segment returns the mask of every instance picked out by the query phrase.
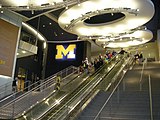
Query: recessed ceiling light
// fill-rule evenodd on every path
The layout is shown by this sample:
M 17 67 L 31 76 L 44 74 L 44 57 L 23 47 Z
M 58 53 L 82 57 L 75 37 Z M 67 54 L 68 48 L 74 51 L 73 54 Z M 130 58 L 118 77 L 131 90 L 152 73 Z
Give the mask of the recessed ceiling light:
M 23 51 L 21 52 L 25 54 L 26 52 L 27 51 Z
M 45 25 L 42 26 L 45 27 Z
M 56 5 L 56 2 L 52 2 L 54 3 L 51 3 L 51 5 Z
M 1 12 L 2 13 L 4 13 L 3 9 Z
M 54 32 L 54 35 L 57 36 L 57 34 L 58 33 Z
M 16 53 L 16 55 L 19 55 L 19 53 Z
M 63 33 L 62 32 L 62 34 L 63 34 Z
M 34 14 L 34 10 L 32 10 L 31 13 Z
M 50 26 L 52 23 L 49 23 Z
M 68 9 L 68 6 L 66 6 L 65 9 Z

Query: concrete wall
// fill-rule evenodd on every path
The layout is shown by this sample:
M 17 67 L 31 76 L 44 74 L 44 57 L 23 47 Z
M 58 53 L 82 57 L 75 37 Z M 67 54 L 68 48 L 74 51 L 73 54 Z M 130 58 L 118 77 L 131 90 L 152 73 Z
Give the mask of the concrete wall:
M 14 76 L 15 67 L 16 63 L 16 55 L 18 47 L 19 40 L 21 29 L 22 21 L 21 17 L 17 15 L 12 12 L 7 10 L 3 10 L 4 12 L 0 14 L 0 25 L 1 23 L 0 33 L 1 37 L 0 38 L 1 48 L 3 49 L 0 53 L 1 61 L 0 68 L 2 68 L 0 74 L 0 98 L 4 97 L 10 94 L 11 94 L 12 90 L 12 83 Z

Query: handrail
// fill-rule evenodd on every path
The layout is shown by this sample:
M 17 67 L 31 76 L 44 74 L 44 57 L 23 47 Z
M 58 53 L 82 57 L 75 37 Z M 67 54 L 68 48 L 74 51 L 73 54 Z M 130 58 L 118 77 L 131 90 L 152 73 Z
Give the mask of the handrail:
M 50 119 L 55 115 L 62 110 L 63 110 L 63 107 L 64 109 L 66 105 L 67 107 L 67 103 L 68 104 L 72 101 L 74 100 L 72 99 L 75 99 L 78 94 L 83 90 L 85 89 L 87 92 L 84 92 L 85 93 L 81 95 L 80 98 L 80 100 L 76 101 L 78 102 L 75 101 L 74 103 L 76 103 L 76 105 L 77 105 L 82 98 L 82 95 L 84 97 L 87 93 L 88 95 L 88 92 L 91 92 L 91 87 L 94 88 L 106 75 L 107 74 L 100 76 L 102 77 L 97 78 L 95 82 L 97 82 L 93 84 L 88 87 L 87 88 L 87 90 L 85 86 L 87 86 L 91 83 L 91 81 L 82 88 L 84 89 L 82 89 L 77 93 L 73 96 L 72 97 L 69 101 L 68 100 L 66 104 L 65 102 L 65 105 L 64 105 L 49 118 Z M 63 118 L 65 113 L 62 113 L 60 116 L 56 117 L 56 120 L 61 118 L 62 116 Z M 94 74 L 94 77 L 92 79 L 96 78 L 99 74 L 100 75 L 98 71 L 95 76 Z M 69 113 L 73 110 L 75 106 L 73 108 L 72 106 L 72 110 L 71 108 L 69 112 L 68 110 Z M 108 69 L 108 73 L 110 70 L 112 69 Z M 111 67 L 113 68 L 112 64 Z M 116 61 L 115 65 L 117 63 Z M 79 99 L 79 98 L 78 98 L 75 100 Z M 102 68 L 101 69 L 102 71 Z
M 0 96 L 5 93 L 7 92 L 5 91 L 9 91 L 4 88 L 11 87 L 12 87 L 12 82 L 14 81 L 10 81 L 8 82 L 7 83 L 0 86 Z M 5 98 L 6 97 L 5 95 L 3 100 L 3 96 L 2 98 L 0 98 L 1 99 L 0 102 L 2 102 Z M 30 81 L 25 81 L 24 84 L 28 83 Z M 9 89 L 11 91 L 10 95 L 11 93 L 12 95 L 12 89 Z M 1 91 L 2 88 L 3 91 Z M 17 91 L 17 93 L 18 93 L 18 92 Z
M 97 119 L 102 111 L 106 105 L 106 103 L 107 105 L 112 96 L 115 92 L 118 87 L 123 79 L 124 75 L 125 75 L 126 71 L 122 72 L 124 73 L 119 81 L 111 93 L 108 98 L 99 111 L 95 117 L 94 120 L 98 120 Z M 121 69 L 119 71 L 115 76 L 116 78 L 117 76 L 124 68 L 126 64 L 127 66 L 127 63 L 124 63 L 124 65 L 122 65 Z M 114 78 L 113 77 L 113 79 L 114 79 Z
M 147 62 L 147 57 L 143 63 L 141 74 L 140 79 L 139 83 L 140 81 L 140 92 L 142 89 L 142 81 L 144 70 L 145 65 Z
M 75 66 L 71 66 L 67 68 L 64 70 L 60 72 L 62 73 L 58 72 L 57 74 L 52 75 L 52 77 L 49 77 L 44 80 L 40 82 L 41 81 L 38 81 L 33 84 L 28 86 L 27 89 L 31 87 L 33 88 L 28 91 L 17 97 L 15 97 L 17 93 L 13 93 L 12 95 L 14 99 L 0 107 L 2 111 L 5 109 L 6 109 L 11 106 L 18 105 L 19 101 L 23 102 L 24 99 L 34 96 L 31 94 L 35 91 L 39 93 L 35 95 L 38 97 L 38 98 L 35 98 L 35 96 L 31 99 L 35 99 L 30 101 L 30 102 L 34 102 L 34 101 L 37 103 L 30 103 L 30 104 L 32 107 L 39 103 L 39 102 L 43 101 L 43 99 L 47 97 L 48 96 L 49 96 L 54 93 L 56 81 L 57 75 L 60 76 L 62 81 L 71 75 L 71 74 L 78 73 L 78 68 L 74 67 Z M 23 112 L 24 108 L 19 108 L 23 111 L 20 112 Z M 14 115 L 15 116 L 11 116 L 14 117 L 18 114 L 13 113 Z M 11 113 L 7 113 L 8 117 L 10 116 L 9 114 Z M 29 107 L 30 106 L 25 106 L 23 107 Z M 40 99 L 37 99 L 39 98 L 40 96 Z M 32 108 L 29 108 L 29 110 L 30 109 Z M 15 108 L 16 109 L 18 107 Z M 15 109 L 13 108 L 11 108 L 13 109 Z M 16 110 L 14 110 L 12 110 L 14 111 Z M 28 109 L 28 108 L 27 109 L 25 111 Z
M 102 68 L 107 64 L 105 64 L 102 66 L 94 72 L 96 74 L 94 76 L 98 75 L 98 72 L 102 70 L 100 69 L 104 69 Z M 48 109 L 48 111 L 47 111 L 37 118 L 38 119 L 39 119 L 46 114 L 50 109 Z M 111 59 L 110 59 L 109 63 L 110 62 L 118 56 L 115 56 Z M 71 100 L 67 101 L 66 105 L 69 101 L 70 101 Z M 62 106 L 65 107 L 65 105 Z M 94 74 L 90 75 L 91 76 Z M 88 85 L 88 84 L 87 83 L 87 85 Z M 85 84 L 85 86 L 86 86 L 86 85 Z M 59 104 L 60 104 L 60 103 L 59 102 Z M 58 112 L 58 111 L 57 110 L 57 112 Z
M 12 100 L 6 104 L 2 106 L 4 108 L 18 100 L 18 101 L 25 97 L 27 95 L 34 91 L 39 90 L 37 89 L 41 89 L 39 88 L 43 86 L 41 85 L 39 85 L 35 87 L 31 90 L 27 92 L 16 98 Z M 46 86 L 44 85 L 49 83 L 51 79 L 49 79 L 49 80 L 45 82 L 46 83 L 42 85 Z M 14 92 L 12 96 L 15 96 L 17 94 L 15 93 Z M 54 78 L 53 77 L 53 79 L 54 79 Z
M 153 111 L 152 98 L 152 94 L 151 81 L 151 77 L 149 73 L 149 91 L 150 103 L 150 108 L 151 120 L 153 120 Z
M 55 79 L 57 76 L 56 74 L 57 74 L 61 73 L 59 72 L 57 73 L 53 75 L 51 75 L 53 76 L 45 79 L 44 79 L 42 83 L 39 84 L 39 82 L 40 82 L 43 80 L 39 81 L 37 81 L 34 83 L 25 88 L 25 90 L 29 88 L 31 88 L 32 88 L 31 90 L 28 91 L 20 96 L 9 102 L 5 105 L 5 106 L 11 103 L 12 103 L 17 100 L 21 98 L 23 98 L 23 96 L 27 96 L 26 95 L 31 93 L 33 91 L 40 89 L 40 87 L 43 88 L 42 85 L 44 85 L 44 86 L 51 81 L 52 83 L 54 78 Z M 15 92 L 17 93 L 13 93 L 12 96 L 14 96 L 19 93 L 21 92 Z M 69 76 L 64 76 L 66 77 L 62 78 L 62 80 L 66 78 L 67 77 Z M 65 69 L 73 68 L 72 67 L 72 66 L 69 67 Z M 33 86 L 37 85 L 38 83 L 38 86 L 34 87 L 33 88 L 32 87 Z

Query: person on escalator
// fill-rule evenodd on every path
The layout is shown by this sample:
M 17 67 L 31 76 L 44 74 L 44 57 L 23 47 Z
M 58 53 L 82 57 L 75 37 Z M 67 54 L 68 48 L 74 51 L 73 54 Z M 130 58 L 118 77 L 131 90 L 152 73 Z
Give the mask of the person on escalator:
M 127 52 L 122 48 L 121 47 L 121 52 L 120 50 L 119 54 L 124 55 L 125 53 L 129 53 Z
M 139 60 L 139 64 L 143 64 L 142 63 L 144 60 L 142 52 L 141 52 L 138 57 L 140 58 L 138 58 Z

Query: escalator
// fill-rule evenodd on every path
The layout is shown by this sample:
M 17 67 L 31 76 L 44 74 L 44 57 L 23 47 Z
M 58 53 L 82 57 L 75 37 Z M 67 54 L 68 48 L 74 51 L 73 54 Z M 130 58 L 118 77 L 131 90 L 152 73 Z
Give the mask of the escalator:
M 160 87 L 160 82 L 158 74 L 160 69 L 160 65 L 158 62 L 148 63 L 146 65 L 145 61 L 142 66 L 142 64 L 136 64 L 131 68 L 133 69 L 128 70 L 123 78 L 122 78 L 117 86 L 111 86 L 110 89 L 103 91 L 98 92 L 98 93 L 91 101 L 83 111 L 73 120 L 107 120 L 105 119 L 120 120 L 159 120 L 160 118 L 159 112 L 160 110 L 160 104 L 159 106 L 158 102 L 160 99 L 159 89 Z
M 79 82 L 77 83 L 78 80 L 70 83 L 68 86 L 61 89 L 53 95 L 48 98 L 45 98 L 42 102 L 38 104 L 28 111 L 23 114 L 22 115 L 22 116 L 17 118 L 18 120 L 33 119 L 45 119 L 43 120 L 50 119 L 57 119 L 61 120 L 67 118 L 70 113 L 73 113 L 77 107 L 85 101 L 92 95 L 97 91 L 98 87 L 105 77 L 111 72 L 114 67 L 119 66 L 119 67 L 128 59 L 123 58 L 119 56 L 117 56 L 108 63 L 110 64 L 106 64 L 104 65 L 95 72 L 94 73 L 87 76 L 79 77 Z M 114 72 L 116 72 L 115 69 Z

